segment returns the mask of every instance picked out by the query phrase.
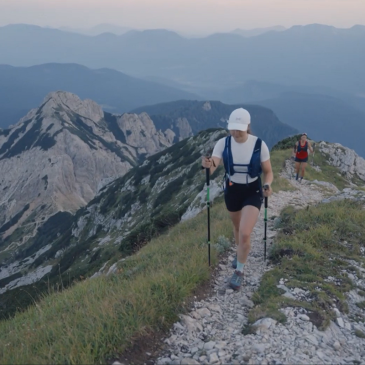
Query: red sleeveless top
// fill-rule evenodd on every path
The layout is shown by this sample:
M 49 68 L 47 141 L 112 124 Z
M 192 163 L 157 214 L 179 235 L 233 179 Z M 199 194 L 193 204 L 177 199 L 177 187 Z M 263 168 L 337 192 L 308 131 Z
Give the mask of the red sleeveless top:
M 308 142 L 306 141 L 304 145 L 301 144 L 301 140 L 300 142 L 299 140 L 297 150 L 296 157 L 300 159 L 304 159 L 308 157 Z

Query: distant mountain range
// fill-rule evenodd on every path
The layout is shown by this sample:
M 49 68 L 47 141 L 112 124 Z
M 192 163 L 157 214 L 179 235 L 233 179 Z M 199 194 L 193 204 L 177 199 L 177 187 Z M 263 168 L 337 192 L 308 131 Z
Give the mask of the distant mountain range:
M 150 81 L 142 80 L 128 76 L 115 70 L 105 69 L 92 70 L 78 64 L 46 64 L 24 68 L 0 65 L 0 128 L 5 128 L 15 123 L 31 109 L 37 107 L 49 92 L 63 90 L 77 94 L 82 98 L 88 98 L 94 100 L 102 106 L 104 110 L 116 113 L 123 113 L 140 106 L 183 99 L 200 99 L 197 95 Z
M 307 132 L 313 139 L 340 143 L 356 150 L 361 156 L 365 156 L 365 146 L 363 142 L 363 136 L 365 132 L 365 97 L 357 97 L 347 93 L 323 87 L 289 86 L 252 81 L 237 87 L 220 93 L 212 94 L 211 97 L 216 97 L 227 103 L 236 103 L 240 102 L 251 103 L 265 106 L 273 110 L 282 122 L 298 130 Z
M 298 93 L 287 93 L 275 98 L 266 100 L 258 103 L 272 109 L 275 113 L 282 121 L 303 132 L 307 132 L 314 140 L 322 140 L 333 143 L 338 142 L 355 150 L 360 156 L 365 157 L 365 146 L 364 142 L 365 128 L 365 113 L 355 108 L 339 99 L 322 95 L 310 95 Z
M 105 23 L 103 24 L 99 24 L 90 28 L 82 28 L 62 27 L 58 28 L 59 30 L 91 36 L 96 36 L 105 33 L 111 33 L 117 35 L 122 35 L 130 31 L 135 30 L 132 28 Z M 245 37 L 249 37 L 259 35 L 271 31 L 282 31 L 286 29 L 285 27 L 281 26 L 274 26 L 270 27 L 262 28 L 246 29 L 234 29 L 231 33 L 237 34 Z M 189 38 L 193 38 L 190 34 L 186 32 L 176 32 L 184 37 Z M 199 37 L 196 34 L 194 37 L 195 38 Z
M 320 85 L 337 89 L 353 94 L 365 94 L 365 46 L 365 26 L 355 26 L 349 29 L 340 29 L 329 26 L 314 24 L 305 26 L 296 26 L 283 31 L 272 31 L 253 37 L 246 38 L 235 34 L 215 34 L 204 38 L 186 39 L 173 32 L 164 30 L 137 31 L 129 32 L 120 36 L 106 33 L 93 37 L 56 30 L 24 25 L 14 25 L 0 28 L 0 63 L 16 66 L 27 66 L 52 62 L 69 63 L 78 63 L 93 68 L 112 68 L 136 76 L 151 76 L 171 79 L 187 87 L 191 85 L 195 93 L 198 85 L 203 92 L 218 86 L 222 89 L 232 87 L 251 79 L 289 85 Z
M 225 127 L 225 123 L 221 121 L 227 119 L 231 111 L 238 106 L 252 104 L 269 107 L 267 124 L 260 125 L 257 132 L 271 144 L 286 134 L 292 134 L 296 131 L 306 130 L 314 139 L 333 142 L 337 141 L 356 150 L 361 156 L 365 156 L 365 148 L 361 137 L 365 132 L 365 98 L 327 87 L 318 87 L 298 85 L 291 86 L 257 81 L 248 81 L 238 86 L 224 90 L 211 89 L 206 96 L 207 100 L 220 100 L 225 103 L 210 102 L 211 112 L 203 112 L 203 104 L 202 97 L 176 88 L 177 84 L 163 85 L 157 82 L 138 79 L 110 69 L 92 70 L 76 64 L 46 64 L 27 68 L 6 66 L 0 66 L 0 129 L 15 123 L 32 108 L 40 104 L 46 94 L 55 90 L 66 90 L 99 103 L 106 112 L 121 113 L 131 111 L 139 113 L 144 111 L 151 115 L 157 127 L 163 130 L 170 128 L 175 131 L 178 140 L 212 126 Z M 274 118 L 271 109 L 286 126 L 278 132 L 269 128 L 270 122 Z M 158 78 L 152 78 L 157 81 L 167 82 Z M 293 127 L 292 131 L 287 130 L 288 126 Z M 343 129 L 344 122 L 348 128 Z
M 231 32 L 231 33 L 240 35 L 244 37 L 251 37 L 256 36 L 269 32 L 273 31 L 278 32 L 288 29 L 282 26 L 274 26 L 272 27 L 260 28 L 256 28 L 247 30 L 241 29 L 236 29 Z
M 201 131 L 210 128 L 227 128 L 227 123 L 229 116 L 233 110 L 240 107 L 244 107 L 250 112 L 252 119 L 252 130 L 254 134 L 265 140 L 269 147 L 273 146 L 277 141 L 282 139 L 283 136 L 296 134 L 297 130 L 281 122 L 271 110 L 262 106 L 243 104 L 229 105 L 216 101 L 208 101 L 204 102 L 198 101 L 177 101 L 175 102 L 166 103 L 150 106 L 141 107 L 132 111 L 134 113 L 140 113 L 144 112 L 149 115 L 158 129 L 165 130 L 169 128 L 175 132 L 177 136 L 186 137 L 190 135 L 185 132 L 190 129 L 192 134 L 196 134 Z
M 90 36 L 96 36 L 105 33 L 111 33 L 117 35 L 121 35 L 126 33 L 132 30 L 133 29 L 129 27 L 125 27 L 111 24 L 103 23 L 105 24 L 100 24 L 90 28 L 81 28 L 61 27 L 59 28 L 60 30 L 74 33 L 77 33 Z

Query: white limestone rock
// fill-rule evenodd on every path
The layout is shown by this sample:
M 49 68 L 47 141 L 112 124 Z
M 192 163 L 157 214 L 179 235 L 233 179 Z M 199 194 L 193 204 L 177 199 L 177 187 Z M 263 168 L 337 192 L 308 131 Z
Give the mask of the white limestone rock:
M 341 145 L 342 144 L 336 143 L 332 144 L 324 142 L 320 142 L 319 147 L 320 151 L 325 153 L 330 156 L 329 163 L 334 166 L 338 168 L 342 172 L 351 178 L 356 174 L 359 178 L 365 181 L 365 159 L 357 155 L 355 151 Z
M 273 326 L 275 326 L 277 322 L 277 321 L 271 318 L 264 318 L 255 322 L 252 326 L 255 331 L 256 331 L 260 330 L 261 332 L 266 331 Z

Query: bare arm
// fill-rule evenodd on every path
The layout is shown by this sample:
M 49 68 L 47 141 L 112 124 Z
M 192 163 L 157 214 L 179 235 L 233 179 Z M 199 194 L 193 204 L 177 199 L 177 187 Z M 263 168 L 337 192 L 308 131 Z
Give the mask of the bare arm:
M 311 144 L 312 143 L 308 142 L 308 147 L 311 153 L 313 153 L 313 149 Z
M 264 190 L 264 196 L 267 197 L 271 195 L 272 193 L 271 185 L 273 181 L 274 177 L 273 173 L 270 159 L 266 161 L 261 163 L 261 166 L 263 171 L 264 177 L 263 182 L 264 180 L 264 185 L 269 185 L 269 189 L 268 190 Z
M 293 155 L 295 155 L 297 152 L 298 142 L 296 142 L 294 146 L 294 151 Z

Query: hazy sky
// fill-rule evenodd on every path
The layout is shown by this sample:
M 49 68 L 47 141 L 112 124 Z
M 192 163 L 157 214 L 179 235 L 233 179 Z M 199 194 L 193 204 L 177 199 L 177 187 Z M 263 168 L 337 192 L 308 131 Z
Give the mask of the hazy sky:
M 5 25 L 11 23 L 25 23 L 56 27 L 63 26 L 78 27 L 83 28 L 102 23 L 108 23 L 141 29 L 156 28 L 165 28 L 194 33 L 206 33 L 216 31 L 228 31 L 238 28 L 246 29 L 278 25 L 290 26 L 296 24 L 322 23 L 342 27 L 349 27 L 355 24 L 365 24 L 365 0 L 0 0 L 0 25 Z

